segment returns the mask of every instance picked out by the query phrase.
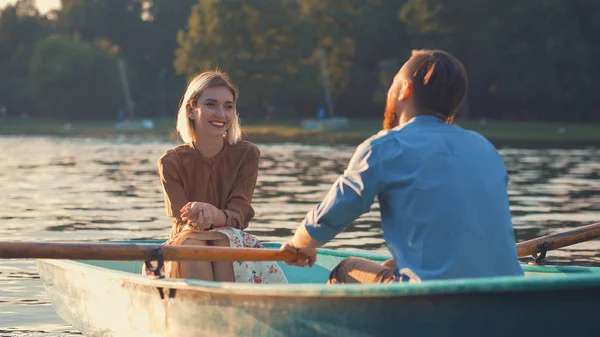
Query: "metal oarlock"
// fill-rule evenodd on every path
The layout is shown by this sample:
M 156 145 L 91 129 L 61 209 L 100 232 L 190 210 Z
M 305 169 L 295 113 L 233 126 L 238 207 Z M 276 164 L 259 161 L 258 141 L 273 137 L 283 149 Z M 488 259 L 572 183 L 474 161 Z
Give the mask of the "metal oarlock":
M 534 259 L 534 260 L 533 264 L 538 265 L 539 265 L 543 264 L 543 260 L 545 259 L 549 246 L 549 243 L 545 241 L 540 244 L 540 252 L 539 256 L 537 253 L 532 254 L 532 256 Z
M 144 262 L 147 270 L 151 271 L 153 275 L 148 277 L 150 277 L 154 279 L 161 279 L 165 277 L 161 274 L 161 269 L 163 268 L 164 264 L 163 254 L 161 249 L 159 248 L 155 248 L 157 249 L 152 250 L 150 259 Z M 151 261 L 157 261 L 157 265 L 156 268 L 152 268 Z

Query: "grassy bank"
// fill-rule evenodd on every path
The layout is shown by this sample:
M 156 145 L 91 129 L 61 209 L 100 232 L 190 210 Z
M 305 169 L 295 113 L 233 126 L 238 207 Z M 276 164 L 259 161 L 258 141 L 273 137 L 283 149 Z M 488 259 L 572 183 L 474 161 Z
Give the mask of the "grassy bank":
M 511 122 L 501 122 L 491 121 L 484 124 L 473 121 L 459 121 L 459 126 L 479 132 L 497 145 L 538 146 L 600 146 L 600 123 Z M 301 127 L 299 120 L 274 121 L 268 121 L 257 123 L 243 123 L 244 138 L 256 142 L 299 142 L 313 144 L 343 144 L 356 145 L 381 129 L 381 121 L 370 119 L 352 119 L 349 128 L 341 131 L 324 131 L 306 130 Z M 154 119 L 155 126 L 153 130 L 125 131 L 116 131 L 114 122 L 76 123 L 68 125 L 53 121 L 33 119 L 26 120 L 20 119 L 0 118 L 0 135 L 46 135 L 67 136 L 112 137 L 120 135 L 129 135 L 163 137 L 175 137 L 174 126 L 174 119 Z

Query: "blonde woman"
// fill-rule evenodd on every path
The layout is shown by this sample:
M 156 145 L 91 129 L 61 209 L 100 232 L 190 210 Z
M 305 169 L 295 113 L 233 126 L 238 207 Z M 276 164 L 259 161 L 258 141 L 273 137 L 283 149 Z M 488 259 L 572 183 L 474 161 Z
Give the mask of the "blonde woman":
M 251 201 L 257 179 L 260 151 L 254 144 L 241 140 L 241 128 L 236 108 L 237 90 L 226 74 L 219 71 L 207 71 L 190 80 L 177 115 L 177 130 L 184 143 L 166 152 L 157 162 L 164 194 L 166 213 L 173 221 L 170 240 L 165 244 L 238 247 L 263 247 L 257 238 L 244 232 L 255 214 Z M 286 278 L 276 262 L 185 261 L 168 263 L 165 269 L 166 276 L 176 278 L 193 278 L 211 281 L 265 283 L 287 283 Z

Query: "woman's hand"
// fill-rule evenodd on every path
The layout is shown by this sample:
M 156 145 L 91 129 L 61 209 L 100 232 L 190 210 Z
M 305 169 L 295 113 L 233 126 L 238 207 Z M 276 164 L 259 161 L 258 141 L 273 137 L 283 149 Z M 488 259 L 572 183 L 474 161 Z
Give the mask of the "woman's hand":
M 290 240 L 281 246 L 281 251 L 286 251 L 294 253 L 296 257 L 295 259 L 288 261 L 284 261 L 286 264 L 294 266 L 307 266 L 312 267 L 316 261 L 317 255 L 316 249 L 312 248 L 304 248 L 298 249 L 292 245 Z
M 180 210 L 181 214 L 181 219 L 189 224 L 194 226 L 201 230 L 209 229 L 213 226 L 221 226 L 225 224 L 226 218 L 225 213 L 209 203 L 195 202 L 189 202 Z

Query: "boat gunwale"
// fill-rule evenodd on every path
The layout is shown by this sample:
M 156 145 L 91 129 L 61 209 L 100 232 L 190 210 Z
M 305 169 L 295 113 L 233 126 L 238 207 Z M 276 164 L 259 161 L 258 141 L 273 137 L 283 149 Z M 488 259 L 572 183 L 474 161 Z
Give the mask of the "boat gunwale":
M 189 290 L 217 294 L 269 297 L 326 297 L 330 298 L 341 297 L 404 297 L 429 295 L 468 294 L 545 291 L 565 290 L 587 288 L 600 288 L 600 267 L 565 266 L 535 266 L 521 265 L 525 272 L 556 274 L 556 276 L 533 277 L 513 276 L 448 280 L 429 280 L 422 283 L 365 284 L 352 284 L 330 285 L 313 283 L 299 284 L 271 284 L 225 283 L 188 279 L 153 279 L 141 274 L 111 269 L 71 260 L 56 260 L 38 259 L 37 263 L 49 264 L 63 269 L 85 273 L 101 274 L 111 279 L 159 288 Z M 318 249 L 320 254 L 342 257 L 356 256 L 381 261 L 389 257 L 379 254 Z M 264 244 L 269 249 L 279 244 Z M 561 272 L 572 273 L 565 276 Z

